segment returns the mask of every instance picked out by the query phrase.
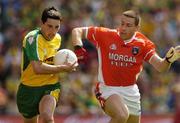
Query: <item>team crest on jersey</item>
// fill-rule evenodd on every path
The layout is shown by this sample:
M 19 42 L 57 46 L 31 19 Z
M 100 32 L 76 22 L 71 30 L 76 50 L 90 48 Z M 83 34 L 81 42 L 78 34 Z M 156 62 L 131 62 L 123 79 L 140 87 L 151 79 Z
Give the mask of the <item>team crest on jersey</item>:
M 34 38 L 33 36 L 29 36 L 27 40 L 31 46 L 32 42 L 33 44 Z
M 116 50 L 117 48 L 116 44 L 112 43 L 114 44 L 111 44 L 109 48 L 112 50 Z
M 133 47 L 132 49 L 132 53 L 133 55 L 137 55 L 139 52 L 139 47 Z

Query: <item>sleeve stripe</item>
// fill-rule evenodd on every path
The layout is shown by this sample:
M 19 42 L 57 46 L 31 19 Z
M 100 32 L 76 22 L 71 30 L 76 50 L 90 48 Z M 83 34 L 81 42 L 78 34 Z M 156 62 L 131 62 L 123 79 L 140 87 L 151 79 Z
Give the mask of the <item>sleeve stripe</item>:
M 145 55 L 144 59 L 146 59 L 146 58 L 150 53 L 154 51 L 155 50 L 151 50 Z
M 149 62 L 150 62 L 154 55 L 152 55 L 149 60 Z
M 39 35 L 37 35 L 36 38 L 36 51 L 38 59 L 40 59 L 39 53 L 38 50 L 38 39 Z
M 102 68 L 102 64 L 101 51 L 99 47 L 97 50 L 99 62 L 98 73 L 98 81 L 100 82 L 104 82 L 104 80 Z

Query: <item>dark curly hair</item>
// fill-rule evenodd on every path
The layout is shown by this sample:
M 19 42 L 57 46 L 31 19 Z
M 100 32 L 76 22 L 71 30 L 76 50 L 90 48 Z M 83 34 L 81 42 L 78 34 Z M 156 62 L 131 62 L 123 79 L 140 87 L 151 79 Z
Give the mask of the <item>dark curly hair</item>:
M 42 14 L 41 20 L 44 24 L 46 22 L 48 18 L 55 19 L 62 21 L 62 17 L 60 12 L 53 6 L 51 7 L 45 8 Z

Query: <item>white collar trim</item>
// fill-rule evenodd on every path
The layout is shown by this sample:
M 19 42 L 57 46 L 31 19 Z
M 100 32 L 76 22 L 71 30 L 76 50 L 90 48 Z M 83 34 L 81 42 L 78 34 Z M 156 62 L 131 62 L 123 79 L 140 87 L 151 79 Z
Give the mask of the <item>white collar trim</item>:
M 127 40 L 124 40 L 124 43 L 127 44 L 133 41 L 133 38 L 134 40 L 137 32 L 135 32 L 133 36 L 131 36 L 133 37 Z

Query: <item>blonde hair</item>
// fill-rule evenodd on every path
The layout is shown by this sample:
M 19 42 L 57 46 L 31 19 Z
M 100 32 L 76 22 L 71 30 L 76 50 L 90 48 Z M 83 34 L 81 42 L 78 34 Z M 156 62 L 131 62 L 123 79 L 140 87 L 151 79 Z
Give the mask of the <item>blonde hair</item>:
M 134 18 L 135 20 L 135 25 L 138 26 L 140 25 L 140 21 L 141 19 L 139 14 L 133 10 L 130 10 L 123 12 L 122 16 L 123 15 L 127 17 Z

